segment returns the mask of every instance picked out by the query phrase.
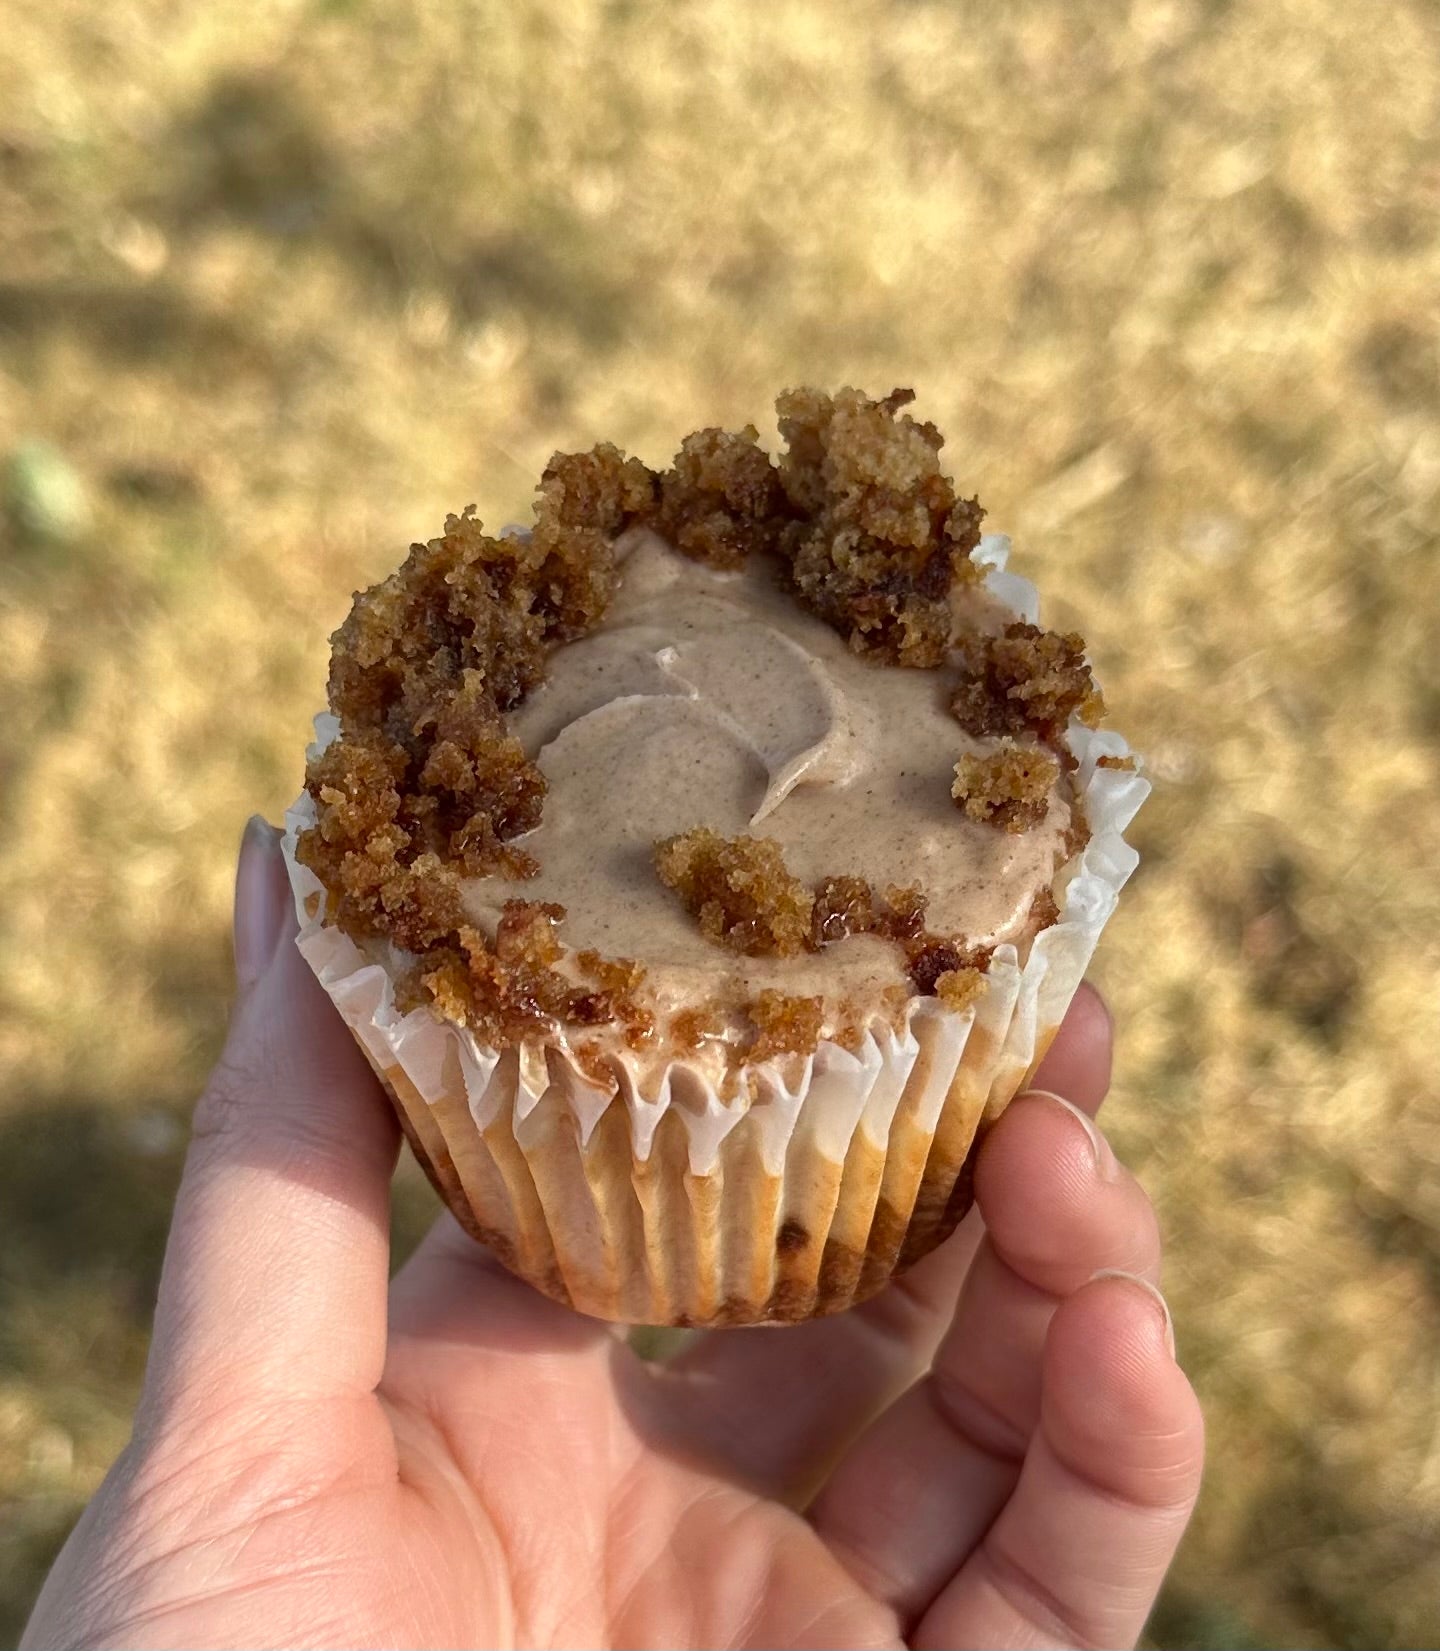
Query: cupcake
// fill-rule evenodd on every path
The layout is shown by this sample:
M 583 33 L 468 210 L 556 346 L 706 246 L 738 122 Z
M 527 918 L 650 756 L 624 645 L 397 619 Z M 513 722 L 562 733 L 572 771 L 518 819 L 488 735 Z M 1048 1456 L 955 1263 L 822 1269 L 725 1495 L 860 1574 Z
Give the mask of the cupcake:
M 939 431 L 902 411 L 913 396 L 801 391 L 778 399 L 782 455 L 772 460 L 753 430 L 695 432 L 662 474 L 609 445 L 553 459 L 541 478 L 533 525 L 490 537 L 468 509 L 355 604 L 334 640 L 328 701 L 285 838 L 304 954 L 384 1082 L 416 1156 L 459 1221 L 522 1279 L 580 1312 L 635 1325 L 731 1325 L 802 1320 L 861 1302 L 945 1238 L 968 1207 L 974 1149 L 1053 1038 L 1136 856 L 1119 835 L 1149 790 L 1121 738 L 1097 729 L 1104 709 L 1079 637 L 1041 630 L 1033 588 L 1006 570 L 1008 540 L 981 533 L 983 512 L 941 473 Z

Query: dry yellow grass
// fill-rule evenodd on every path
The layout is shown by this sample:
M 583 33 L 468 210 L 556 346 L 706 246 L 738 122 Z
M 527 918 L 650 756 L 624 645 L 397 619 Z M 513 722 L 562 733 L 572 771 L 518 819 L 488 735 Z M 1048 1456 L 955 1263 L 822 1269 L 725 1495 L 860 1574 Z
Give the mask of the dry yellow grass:
M 1145 863 L 1097 966 L 1122 1026 L 1110 1127 L 1160 1205 L 1181 1345 L 1210 1412 L 1213 1464 L 1199 1517 L 1152 1630 L 1160 1644 L 1432 1645 L 1440 1631 L 1440 1095 L 1437 1090 L 1440 404 L 1440 17 L 1428 0 L 1110 0 L 956 4 L 600 0 L 261 0 L 242 8 L 0 0 L 0 455 L 41 438 L 79 474 L 90 510 L 56 538 L 0 526 L 0 1637 L 15 1630 L 50 1553 L 125 1436 L 186 1107 L 214 1052 L 225 1012 L 231 855 L 245 814 L 287 803 L 345 596 L 471 499 L 490 522 L 516 517 L 549 450 L 610 437 L 657 461 L 697 422 L 761 422 L 782 384 L 912 384 L 950 436 L 949 459 L 1048 593 L 1051 618 L 1086 629 L 1112 705 L 1160 784 L 1138 830 Z M 404 1184 L 404 1232 L 425 1216 L 425 1193 Z

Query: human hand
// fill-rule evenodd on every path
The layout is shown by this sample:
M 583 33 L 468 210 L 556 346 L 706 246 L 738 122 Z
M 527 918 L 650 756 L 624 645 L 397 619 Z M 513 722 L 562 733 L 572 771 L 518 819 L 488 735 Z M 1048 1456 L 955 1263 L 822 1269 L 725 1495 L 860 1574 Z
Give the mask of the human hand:
M 152 1352 L 132 1439 L 72 1534 L 39 1599 L 23 1647 L 484 1645 L 915 1646 L 1133 1645 L 1194 1504 L 1203 1453 L 1199 1407 L 1174 1358 L 1159 1294 L 1157 1228 L 1147 1198 L 1087 1121 L 1108 1085 L 1109 1023 L 1097 997 L 1082 992 L 1037 1080 L 1074 1104 L 1037 1094 L 1014 1102 L 980 1152 L 974 1213 L 945 1246 L 863 1308 L 792 1329 L 712 1333 L 663 1366 L 642 1362 L 612 1329 L 559 1308 L 511 1277 L 445 1215 L 388 1288 L 388 1191 L 399 1131 L 366 1064 L 296 950 L 287 881 L 273 830 L 248 830 L 236 889 L 238 1001 L 227 1049 L 198 1108 L 161 1281 Z

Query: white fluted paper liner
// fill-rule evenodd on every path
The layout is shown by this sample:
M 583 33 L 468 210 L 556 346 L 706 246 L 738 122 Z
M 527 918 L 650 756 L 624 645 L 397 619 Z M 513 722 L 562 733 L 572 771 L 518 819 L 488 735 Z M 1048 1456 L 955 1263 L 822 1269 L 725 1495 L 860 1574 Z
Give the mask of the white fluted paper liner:
M 1075 723 L 1066 736 L 1079 765 L 1074 781 L 1092 836 L 1055 882 L 1059 919 L 1033 941 L 1023 961 L 1012 944 L 996 949 L 979 1002 L 958 1014 L 931 998 L 913 999 L 901 1030 L 877 1024 L 854 1053 L 826 1040 L 804 1063 L 758 1065 L 748 1090 L 727 1101 L 695 1066 L 676 1060 L 646 1085 L 624 1055 L 617 1056 L 618 1093 L 596 1087 L 572 1058 L 562 1028 L 548 1041 L 499 1054 L 427 1009 L 397 1010 L 389 968 L 321 918 L 324 887 L 295 857 L 296 838 L 315 821 L 314 803 L 305 793 L 287 813 L 284 850 L 301 926 L 299 947 L 390 1091 L 417 1155 L 463 1224 L 531 1284 L 587 1313 L 631 1323 L 735 1324 L 800 1319 L 850 1306 L 946 1236 L 969 1202 L 968 1162 L 977 1134 L 1001 1112 L 1049 1047 L 1138 856 L 1121 835 L 1151 788 L 1132 770 L 1099 766 L 1099 757 L 1129 755 L 1124 738 Z M 993 534 L 974 551 L 990 592 L 1029 622 L 1039 613 L 1034 586 L 1006 570 L 1009 541 Z M 315 719 L 321 748 L 339 732 L 333 716 Z

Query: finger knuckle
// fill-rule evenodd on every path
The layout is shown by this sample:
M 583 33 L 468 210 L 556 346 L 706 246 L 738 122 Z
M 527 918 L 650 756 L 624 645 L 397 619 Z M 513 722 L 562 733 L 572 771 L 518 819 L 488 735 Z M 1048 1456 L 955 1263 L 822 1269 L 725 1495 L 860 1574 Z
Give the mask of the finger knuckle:
M 196 1107 L 192 1124 L 192 1137 L 200 1143 L 244 1131 L 253 1115 L 256 1103 L 274 1091 L 274 1067 L 264 1050 L 248 1042 L 240 1047 L 227 1046 L 216 1065 Z

